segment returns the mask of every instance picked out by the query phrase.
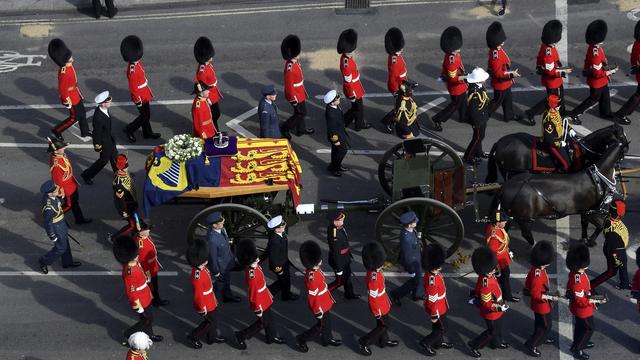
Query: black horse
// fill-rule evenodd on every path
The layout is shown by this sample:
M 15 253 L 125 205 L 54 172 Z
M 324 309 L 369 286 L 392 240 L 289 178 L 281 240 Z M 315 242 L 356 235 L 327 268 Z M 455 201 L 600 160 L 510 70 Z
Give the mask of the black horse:
M 588 168 L 577 173 L 571 174 L 538 174 L 524 173 L 513 176 L 506 181 L 494 198 L 492 205 L 492 211 L 496 210 L 498 202 L 519 225 L 523 236 L 533 246 L 534 241 L 530 226 L 533 221 L 539 218 L 556 219 L 575 214 L 584 214 L 598 209 L 606 193 L 607 186 L 604 180 L 594 180 Z M 615 141 L 607 147 L 602 157 L 595 165 L 597 170 L 610 181 L 614 182 L 614 169 L 617 162 L 623 159 L 628 147 L 628 142 L 621 142 Z
M 524 133 L 515 133 L 500 138 L 493 146 L 489 154 L 488 167 L 487 183 L 496 182 L 498 177 L 498 170 L 505 180 L 514 175 L 524 172 L 533 172 L 532 147 L 534 143 L 539 140 L 539 137 Z M 573 169 L 574 173 L 593 164 L 600 159 L 608 144 L 615 140 L 624 144 L 628 142 L 623 129 L 620 125 L 615 124 L 595 131 L 581 139 L 579 143 L 583 157 L 581 163 L 582 167 Z

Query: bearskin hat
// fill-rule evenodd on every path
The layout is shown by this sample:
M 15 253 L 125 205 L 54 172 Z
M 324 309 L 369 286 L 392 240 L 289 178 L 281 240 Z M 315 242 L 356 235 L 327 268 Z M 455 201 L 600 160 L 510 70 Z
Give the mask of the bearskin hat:
M 122 264 L 126 264 L 134 259 L 138 256 L 138 246 L 135 240 L 131 236 L 125 235 L 121 235 L 114 240 L 113 245 L 113 253 L 117 261 Z
M 497 261 L 494 253 L 487 247 L 481 246 L 474 251 L 472 255 L 472 265 L 473 269 L 478 275 L 482 275 L 490 273 L 497 265 Z
M 301 246 L 299 250 L 300 259 L 303 265 L 306 269 L 310 269 L 319 264 L 322 258 L 321 249 L 319 245 L 315 241 L 309 240 L 304 242 Z
M 531 263 L 533 266 L 540 267 L 544 265 L 549 265 L 553 261 L 554 255 L 554 249 L 550 241 L 543 240 L 536 243 L 531 251 L 530 258 Z
M 541 38 L 541 41 L 546 44 L 553 44 L 557 43 L 561 40 L 563 25 L 559 20 L 549 20 L 543 27 Z
M 204 239 L 199 238 L 195 238 L 189 245 L 186 254 L 186 258 L 188 263 L 193 267 L 197 267 L 203 263 L 208 260 L 209 253 L 208 244 Z
M 428 272 L 436 269 L 442 267 L 445 261 L 446 255 L 445 251 L 441 245 L 434 243 L 427 245 L 424 249 L 422 255 L 422 264 L 424 271 Z
M 124 60 L 130 63 L 135 62 L 141 59 L 143 55 L 143 46 L 142 42 L 140 38 L 134 35 L 129 35 L 124 38 L 121 43 L 120 47 L 120 51 L 122 56 Z
M 388 54 L 394 54 L 398 52 L 404 48 L 405 44 L 405 40 L 402 31 L 395 27 L 391 27 L 385 35 L 385 49 Z
M 214 47 L 213 47 L 212 43 L 209 38 L 203 36 L 198 38 L 194 45 L 194 54 L 196 61 L 200 64 L 206 64 L 210 58 L 214 57 L 215 53 Z
M 440 46 L 443 52 L 447 53 L 451 53 L 456 50 L 461 49 L 463 42 L 462 33 L 460 29 L 454 26 L 450 26 L 444 30 L 441 36 L 440 42 Z
M 506 34 L 501 23 L 496 21 L 494 22 L 487 28 L 486 37 L 487 46 L 492 49 L 495 48 L 505 42 L 506 38 Z
M 48 46 L 48 52 L 50 57 L 58 66 L 63 67 L 68 62 L 72 55 L 71 51 L 66 45 L 63 40 L 57 38 L 53 38 L 50 42 Z
M 290 60 L 298 56 L 301 52 L 301 42 L 298 36 L 291 34 L 285 37 L 282 41 L 281 46 L 281 51 L 282 57 L 286 60 Z
M 599 19 L 590 23 L 587 28 L 585 34 L 585 39 L 587 44 L 593 45 L 604 42 L 607 34 L 608 28 L 607 23 L 603 20 Z
M 245 267 L 245 268 L 252 264 L 258 257 L 258 253 L 254 242 L 250 239 L 242 239 L 238 244 L 235 250 L 237 259 L 240 266 Z
M 640 40 L 640 21 L 638 21 L 635 26 L 634 31 L 634 37 L 636 40 Z
M 337 45 L 337 53 L 341 54 L 353 52 L 357 47 L 358 34 L 355 30 L 350 28 L 350 29 L 345 30 L 340 34 Z
M 365 244 L 362 250 L 362 259 L 364 267 L 369 271 L 374 271 L 379 268 L 383 266 L 386 259 L 386 254 L 384 248 L 377 242 L 370 242 Z
M 580 244 L 569 249 L 567 253 L 566 260 L 566 265 L 569 270 L 574 272 L 579 269 L 588 267 L 590 263 L 590 253 L 588 248 L 585 244 Z

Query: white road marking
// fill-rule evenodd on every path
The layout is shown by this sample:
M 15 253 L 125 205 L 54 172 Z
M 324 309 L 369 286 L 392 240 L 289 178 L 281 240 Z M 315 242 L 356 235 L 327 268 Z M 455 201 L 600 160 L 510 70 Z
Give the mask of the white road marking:
M 557 287 L 559 294 L 563 295 L 566 291 L 566 284 L 568 273 L 565 266 L 566 252 L 564 245 L 569 243 L 570 237 L 570 219 L 569 216 L 556 220 L 556 257 Z M 568 306 L 557 306 L 558 310 L 559 356 L 560 360 L 569 360 L 573 357 L 565 351 L 569 349 L 571 345 L 571 339 L 573 338 L 572 323 L 572 316 Z
M 47 148 L 48 145 L 45 143 L 22 143 L 4 142 L 0 142 L 0 148 Z M 153 149 L 156 145 L 117 145 L 117 148 L 121 150 L 148 150 Z M 69 144 L 68 148 L 77 149 L 93 149 L 93 145 L 89 144 Z
M 560 42 L 557 45 L 558 54 L 561 60 L 565 64 L 569 64 L 568 51 L 568 7 L 567 0 L 555 0 L 555 6 L 556 14 L 555 18 L 561 22 L 563 26 L 562 35 Z M 567 75 L 565 79 L 565 84 L 568 84 L 570 83 L 570 75 Z M 565 85 L 565 89 L 567 86 Z
M 13 276 L 43 276 L 47 277 L 52 276 L 122 276 L 122 271 L 118 270 L 119 271 L 49 271 L 47 275 L 39 271 L 0 271 L 0 276 L 10 277 Z M 157 274 L 160 276 L 167 276 L 169 277 L 178 276 L 178 271 L 162 271 Z
M 242 114 L 231 120 L 226 123 L 227 126 L 235 131 L 240 135 L 247 138 L 253 138 L 258 137 L 240 125 L 241 122 L 247 119 L 252 116 L 257 114 L 258 107 L 254 107 L 254 108 Z
M 31 55 L 21 54 L 15 51 L 9 50 L 0 50 L 0 73 L 13 72 L 21 67 L 30 66 L 41 66 L 43 62 L 34 60 L 38 58 L 44 59 L 47 57 L 44 55 Z
M 404 272 L 388 271 L 384 271 L 384 276 L 387 278 L 407 278 L 411 276 L 408 273 Z M 455 279 L 459 278 L 463 278 L 464 273 L 441 273 L 446 278 L 451 278 Z M 527 275 L 526 273 L 511 273 L 511 278 L 521 279 L 525 279 Z M 354 276 L 362 277 L 366 276 L 367 272 L 353 272 Z M 325 277 L 335 277 L 335 273 L 328 271 L 325 272 Z M 464 277 L 472 279 L 476 277 L 476 275 L 472 273 Z M 555 274 L 548 274 L 548 277 L 553 279 L 559 277 Z M 297 276 L 304 276 L 304 274 L 300 272 L 296 271 L 295 274 Z
M 446 98 L 442 97 L 439 97 L 419 108 L 418 109 L 418 114 L 420 114 L 427 111 L 428 110 L 437 106 L 446 101 Z
M 627 250 L 626 250 L 628 258 L 635 261 L 636 259 L 636 254 L 635 254 L 637 249 L 640 245 L 640 244 L 636 244 L 634 245 L 628 246 Z M 0 204 L 2 203 L 1 201 Z

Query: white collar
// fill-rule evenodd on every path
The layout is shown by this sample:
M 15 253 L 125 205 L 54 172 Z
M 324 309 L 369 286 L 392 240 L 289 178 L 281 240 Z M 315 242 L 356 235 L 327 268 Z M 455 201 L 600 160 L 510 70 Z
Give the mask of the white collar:
M 99 106 L 99 108 L 106 116 L 110 117 L 110 116 L 107 109 L 103 108 L 104 107 Z

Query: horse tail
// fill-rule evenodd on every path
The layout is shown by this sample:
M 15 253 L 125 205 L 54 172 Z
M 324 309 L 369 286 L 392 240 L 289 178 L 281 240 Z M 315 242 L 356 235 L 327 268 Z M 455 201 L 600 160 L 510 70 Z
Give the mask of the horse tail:
M 491 150 L 489 154 L 488 163 L 488 174 L 485 180 L 486 183 L 492 183 L 497 182 L 498 172 L 497 164 L 495 158 L 496 154 L 496 144 L 493 145 Z

